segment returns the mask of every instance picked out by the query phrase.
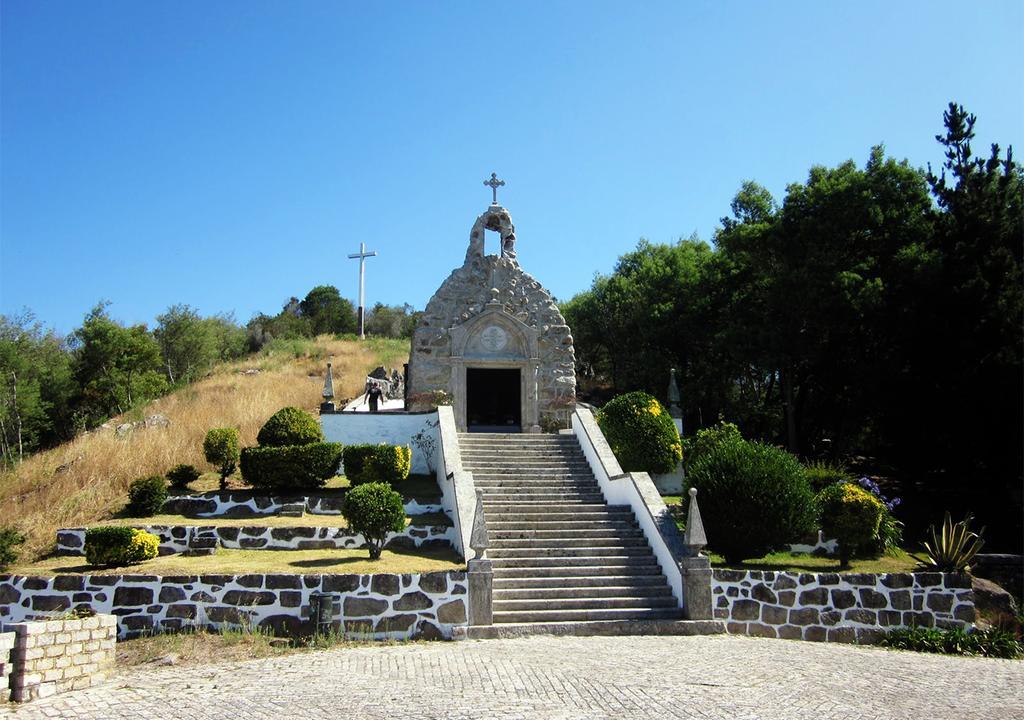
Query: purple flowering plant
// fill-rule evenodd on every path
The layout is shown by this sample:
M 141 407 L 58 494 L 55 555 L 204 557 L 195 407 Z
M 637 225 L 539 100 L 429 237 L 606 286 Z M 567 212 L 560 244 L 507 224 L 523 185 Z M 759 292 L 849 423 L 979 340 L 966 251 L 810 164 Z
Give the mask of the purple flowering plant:
M 886 498 L 882 493 L 879 485 L 868 477 L 862 477 L 857 480 L 858 485 L 878 498 L 885 506 L 890 513 L 902 503 L 901 498 L 897 497 L 890 499 Z

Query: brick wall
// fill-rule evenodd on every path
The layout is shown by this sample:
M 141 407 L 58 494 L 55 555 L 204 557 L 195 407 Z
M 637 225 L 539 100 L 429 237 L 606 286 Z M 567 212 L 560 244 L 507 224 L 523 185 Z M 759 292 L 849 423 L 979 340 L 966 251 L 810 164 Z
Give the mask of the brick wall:
M 26 702 L 60 692 L 88 687 L 105 679 L 114 662 L 116 637 L 116 620 L 112 615 L 98 615 L 93 617 L 7 624 L 6 628 L 13 631 L 15 637 L 11 660 L 13 670 L 10 677 L 11 699 L 17 702 Z
M 713 571 L 712 588 L 715 618 L 726 621 L 727 632 L 757 636 L 824 641 L 875 643 L 886 630 L 909 626 L 967 627 L 975 621 L 974 601 L 970 577 L 962 574 L 925 573 L 871 574 L 803 573 L 717 569 Z

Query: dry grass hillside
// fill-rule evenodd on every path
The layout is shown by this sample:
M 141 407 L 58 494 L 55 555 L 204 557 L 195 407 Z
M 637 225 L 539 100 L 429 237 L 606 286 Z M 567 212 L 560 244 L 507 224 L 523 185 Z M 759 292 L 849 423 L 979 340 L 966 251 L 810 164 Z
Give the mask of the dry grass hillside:
M 312 341 L 274 344 L 270 349 L 239 362 L 221 365 L 205 378 L 108 423 L 110 429 L 98 429 L 51 450 L 33 456 L 14 469 L 0 474 L 0 525 L 14 524 L 29 537 L 21 552 L 22 561 L 48 554 L 54 544 L 54 532 L 60 527 L 80 526 L 109 518 L 126 504 L 128 484 L 137 477 L 164 473 L 176 463 L 190 463 L 203 470 L 209 470 L 202 453 L 202 439 L 211 427 L 232 426 L 239 428 L 243 447 L 255 444 L 259 428 L 271 414 L 283 406 L 292 405 L 317 412 L 328 356 L 333 355 L 335 392 L 339 400 L 361 394 L 366 374 L 378 365 L 395 368 L 408 360 L 408 341 L 371 339 L 364 342 L 339 340 L 324 336 Z M 171 423 L 166 427 L 141 428 L 120 436 L 112 429 L 123 422 L 155 414 L 165 415 Z

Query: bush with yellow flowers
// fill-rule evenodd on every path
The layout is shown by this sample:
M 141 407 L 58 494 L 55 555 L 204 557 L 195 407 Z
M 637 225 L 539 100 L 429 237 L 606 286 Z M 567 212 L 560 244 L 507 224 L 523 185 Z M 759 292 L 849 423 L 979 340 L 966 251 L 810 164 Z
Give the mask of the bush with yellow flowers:
M 652 396 L 644 392 L 638 391 L 618 396 L 606 404 L 597 415 L 597 421 L 624 471 L 643 471 L 657 473 L 669 473 L 676 469 L 682 457 L 681 441 L 673 420 L 663 406 Z

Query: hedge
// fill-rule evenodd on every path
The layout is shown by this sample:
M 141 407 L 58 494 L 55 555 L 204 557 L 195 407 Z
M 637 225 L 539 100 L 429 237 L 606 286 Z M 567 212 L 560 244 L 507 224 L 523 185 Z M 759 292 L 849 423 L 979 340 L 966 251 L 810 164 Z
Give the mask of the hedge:
M 117 566 L 134 564 L 157 557 L 159 541 L 158 536 L 141 530 L 120 526 L 106 526 L 87 529 L 84 548 L 87 562 L 95 566 Z
M 135 480 L 129 485 L 129 502 L 127 508 L 128 514 L 137 517 L 147 517 L 158 513 L 162 507 L 168 496 L 167 484 L 164 478 L 158 475 L 153 475 Z
M 247 447 L 241 451 L 240 466 L 244 481 L 254 488 L 282 490 L 322 488 L 326 481 L 337 473 L 342 458 L 342 445 L 338 443 L 319 442 L 300 445 L 277 447 Z
M 343 512 L 352 531 L 363 536 L 366 541 L 371 559 L 379 558 L 388 534 L 402 531 L 405 526 L 405 514 L 401 496 L 385 483 L 367 483 L 351 489 L 346 495 Z
M 275 413 L 262 427 L 258 433 L 257 438 L 258 444 L 264 447 L 268 446 L 279 447 L 317 443 L 322 442 L 324 438 L 319 423 L 308 413 L 296 407 L 285 407 Z
M 826 536 L 836 538 L 839 544 L 839 554 L 841 565 L 845 568 L 856 551 L 870 546 L 877 539 L 880 524 L 885 508 L 879 499 L 860 487 L 851 483 L 841 483 L 827 486 L 818 495 L 816 499 L 820 514 L 821 528 Z
M 344 471 L 352 486 L 375 482 L 381 482 L 393 485 L 407 478 L 409 474 L 411 462 L 411 449 L 407 446 L 399 446 L 383 444 L 361 444 L 345 446 L 343 459 Z

